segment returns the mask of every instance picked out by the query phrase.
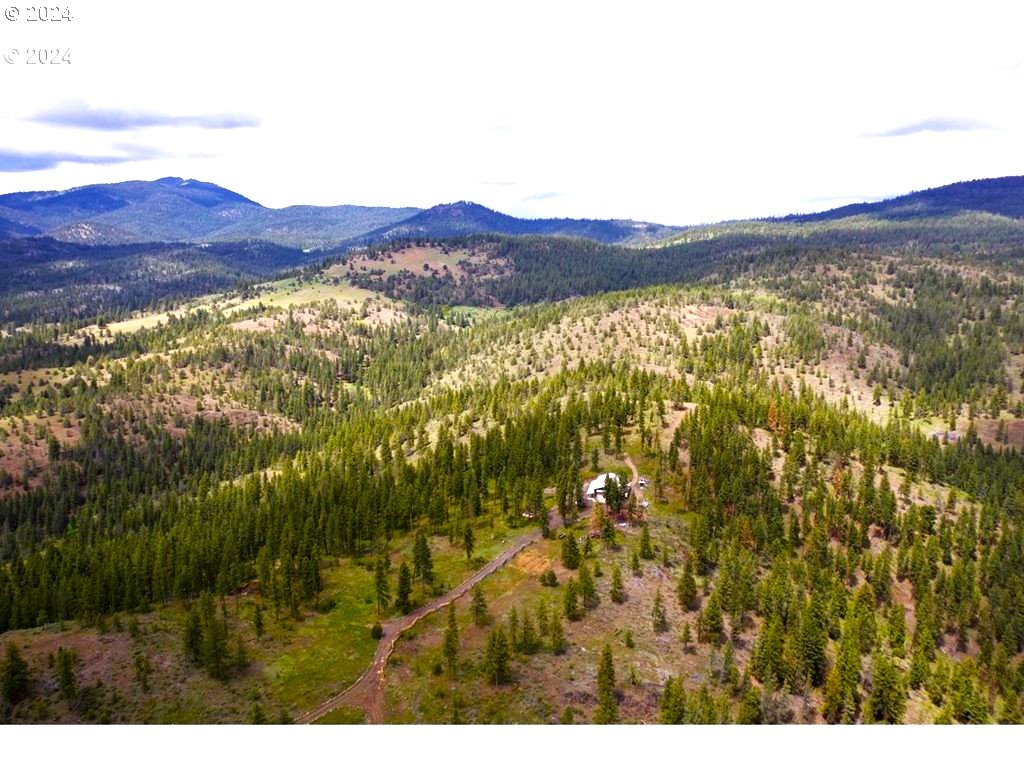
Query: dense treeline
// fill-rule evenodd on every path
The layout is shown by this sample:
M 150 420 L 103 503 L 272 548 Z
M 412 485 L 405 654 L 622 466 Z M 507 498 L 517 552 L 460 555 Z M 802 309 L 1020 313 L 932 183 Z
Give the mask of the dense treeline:
M 0 241 L 0 267 L 5 277 L 0 293 L 0 324 L 18 326 L 30 323 L 57 323 L 80 318 L 110 322 L 144 308 L 171 307 L 181 300 L 266 279 L 278 273 L 310 263 L 313 258 L 299 250 L 257 241 L 195 245 L 163 243 L 132 245 L 88 246 L 43 238 L 15 238 Z

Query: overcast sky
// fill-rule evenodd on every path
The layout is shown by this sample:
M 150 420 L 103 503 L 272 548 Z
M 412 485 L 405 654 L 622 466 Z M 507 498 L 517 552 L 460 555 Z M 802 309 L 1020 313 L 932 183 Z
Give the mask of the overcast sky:
M 216 182 L 272 207 L 299 203 L 427 206 L 466 198 L 522 216 L 624 217 L 680 224 L 823 209 L 970 178 L 1024 174 L 1024 51 L 1020 3 L 852 3 L 672 3 L 446 2 L 342 2 L 264 3 L 67 1 L 73 21 L 47 24 L 0 20 L 0 46 L 24 58 L 31 47 L 70 48 L 71 65 L 0 64 L 0 192 L 61 188 L 99 182 L 179 176 Z

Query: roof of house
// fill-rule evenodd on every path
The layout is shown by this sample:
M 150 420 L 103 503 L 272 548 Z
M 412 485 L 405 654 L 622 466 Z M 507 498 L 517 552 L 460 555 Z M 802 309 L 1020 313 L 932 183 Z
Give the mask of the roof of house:
M 589 483 L 587 490 L 587 495 L 592 495 L 603 492 L 607 483 L 607 478 L 612 477 L 618 483 L 622 482 L 616 473 L 602 473 Z

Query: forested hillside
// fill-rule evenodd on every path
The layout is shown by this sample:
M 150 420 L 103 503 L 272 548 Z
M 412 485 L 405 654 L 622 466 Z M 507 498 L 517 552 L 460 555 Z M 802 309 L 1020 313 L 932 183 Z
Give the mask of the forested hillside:
M 691 723 L 1021 722 L 1024 642 L 1024 232 L 1012 218 L 965 214 L 891 222 L 743 222 L 686 234 L 689 239 L 641 250 L 564 237 L 494 235 L 406 238 L 318 258 L 279 246 L 81 246 L 40 239 L 7 242 L 0 344 L 0 718 L 5 722 L 641 722 Z M 586 496 L 589 481 L 612 472 L 599 501 Z M 386 662 L 373 661 L 379 644 L 398 638 Z

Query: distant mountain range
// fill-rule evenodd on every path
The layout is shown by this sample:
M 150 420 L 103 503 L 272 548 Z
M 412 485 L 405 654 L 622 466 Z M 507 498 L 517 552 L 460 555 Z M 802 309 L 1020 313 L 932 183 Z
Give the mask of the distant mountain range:
M 1012 218 L 1024 218 L 1024 175 L 1004 177 L 960 182 L 907 194 L 877 202 L 852 204 L 818 213 L 786 216 L 781 220 L 796 222 L 810 222 L 833 221 L 856 216 L 864 216 L 885 220 L 905 220 L 942 217 L 971 212 L 980 212 Z
M 438 205 L 418 213 L 405 220 L 370 231 L 357 240 L 372 242 L 391 239 L 424 237 L 441 238 L 472 234 L 541 235 L 580 237 L 604 243 L 641 244 L 660 240 L 680 232 L 683 228 L 630 220 L 558 219 L 521 219 L 497 212 L 476 203 L 462 201 L 457 203 Z
M 344 248 L 403 238 L 441 238 L 471 234 L 538 235 L 579 237 L 607 244 L 639 245 L 668 240 L 689 228 L 626 220 L 563 219 L 521 219 L 466 201 L 422 209 L 343 205 L 326 207 L 302 205 L 278 209 L 268 208 L 237 193 L 208 182 L 169 177 L 150 182 L 138 181 L 85 186 L 63 191 L 27 192 L 0 195 L 0 237 L 49 236 L 59 241 L 91 245 L 117 245 L 154 242 L 203 243 L 259 240 L 292 248 L 313 249 Z M 946 217 L 967 212 L 981 212 L 1011 218 L 1024 218 L 1024 176 L 962 182 L 878 202 L 849 205 L 827 211 L 771 220 L 790 223 L 834 222 L 857 216 L 891 221 Z
M 420 209 L 352 206 L 294 206 L 277 210 L 265 207 L 237 193 L 207 182 L 170 177 L 150 182 L 138 181 L 85 186 L 64 191 L 14 193 L 0 196 L 0 231 L 15 236 L 46 235 L 62 241 L 89 244 L 119 244 L 149 242 L 216 242 L 258 239 L 293 247 L 313 248 L 336 244 L 419 213 Z
M 207 182 L 170 177 L 150 182 L 138 181 L 86 186 L 63 191 L 27 192 L 0 195 L 0 233 L 12 236 L 45 235 L 61 241 L 97 245 L 151 242 L 221 242 L 259 239 L 291 247 L 314 248 L 365 243 L 403 237 L 445 237 L 477 233 L 562 235 L 588 238 L 602 242 L 638 244 L 669 236 L 681 229 L 625 220 L 518 219 L 467 201 L 437 206 L 431 209 L 374 207 L 347 205 L 325 207 L 301 205 L 279 209 L 267 208 L 237 193 Z

